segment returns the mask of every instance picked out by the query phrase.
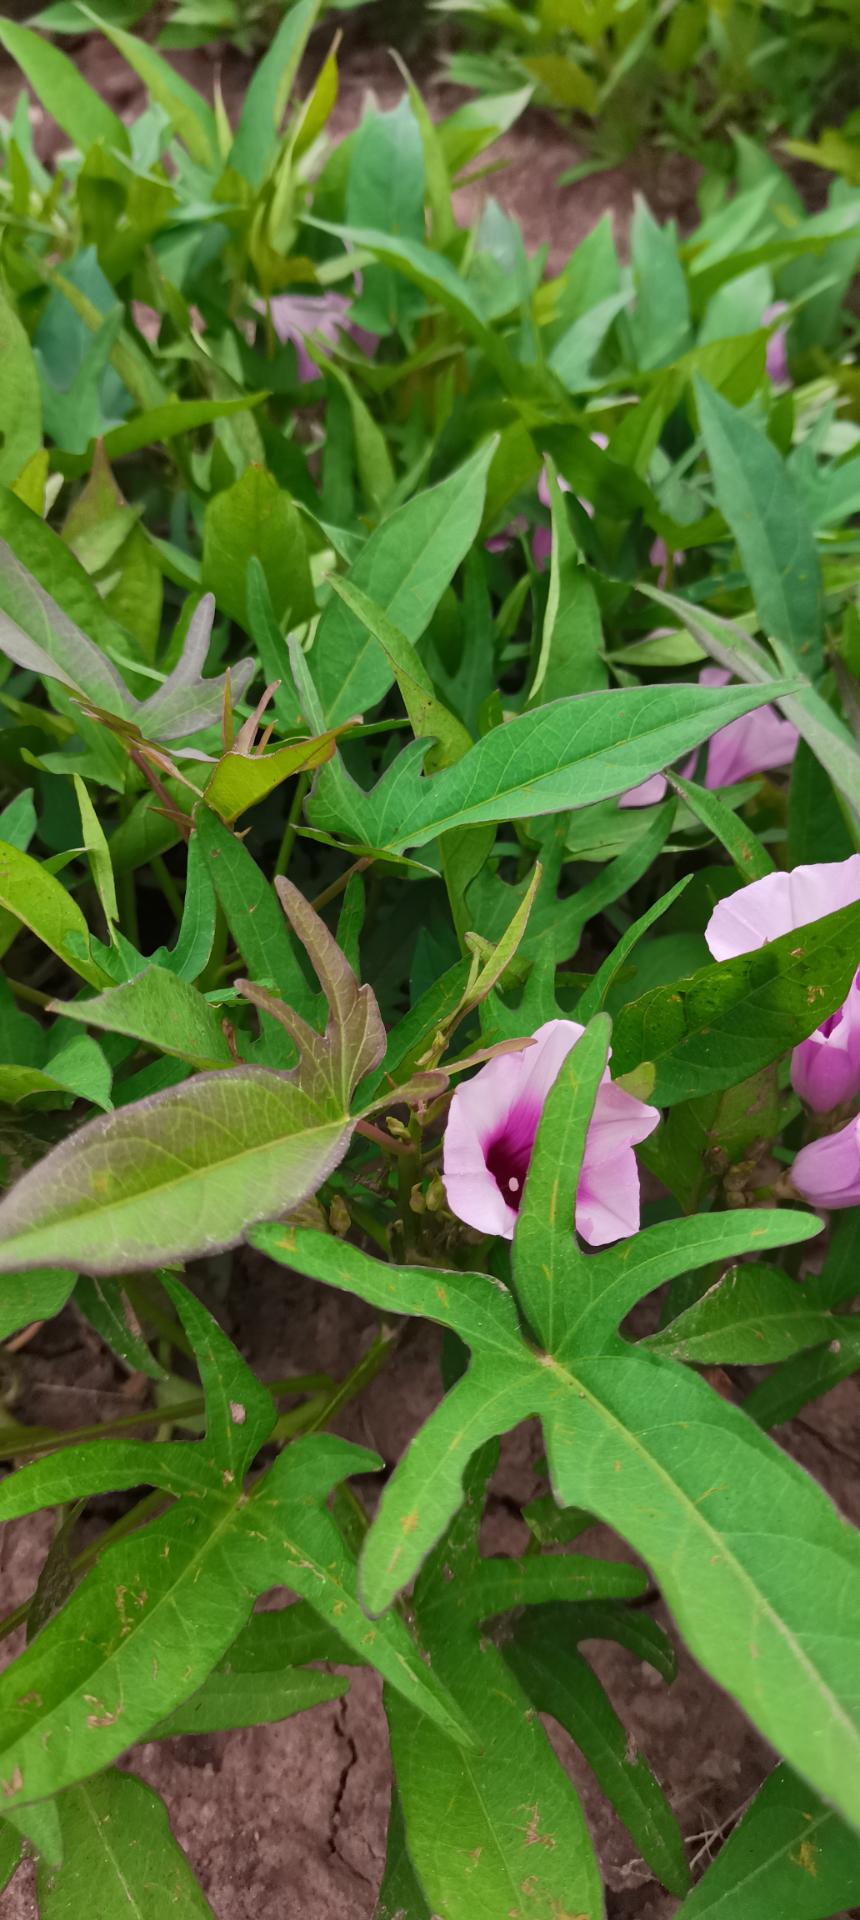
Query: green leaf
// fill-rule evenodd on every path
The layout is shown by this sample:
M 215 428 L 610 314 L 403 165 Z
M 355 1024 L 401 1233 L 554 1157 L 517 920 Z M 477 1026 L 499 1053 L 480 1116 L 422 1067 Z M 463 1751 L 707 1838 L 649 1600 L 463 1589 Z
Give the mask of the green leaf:
M 197 808 L 193 840 L 199 841 L 211 880 L 233 937 L 252 981 L 272 984 L 283 1000 L 309 1021 L 314 1019 L 316 998 L 299 963 L 288 925 L 272 886 L 266 880 L 242 841 L 229 831 L 207 807 Z M 266 1036 L 266 1059 L 273 1065 L 292 1065 L 297 1057 L 297 1047 L 281 1025 L 263 1010 L 260 1015 Z
M 705 446 L 712 466 L 717 503 L 735 537 L 764 630 L 786 644 L 798 661 L 813 673 L 820 668 L 823 619 L 821 576 L 814 534 L 791 478 L 775 446 L 763 431 L 698 378 L 695 389 Z
M 247 1066 L 199 1076 L 87 1124 L 20 1180 L 0 1205 L 0 1271 L 51 1263 L 74 1265 L 90 1272 L 114 1274 L 236 1244 L 252 1219 L 293 1208 L 317 1189 L 343 1158 L 352 1136 L 351 1096 L 360 1079 L 380 1060 L 386 1039 L 374 995 L 359 985 L 327 928 L 288 881 L 277 882 L 282 903 L 316 967 L 329 1000 L 329 1025 L 321 1036 L 293 1008 L 246 982 L 245 995 L 281 1020 L 300 1053 L 300 1065 L 292 1075 Z
M 380 608 L 350 579 L 333 577 L 331 585 L 340 598 L 378 643 L 389 662 L 401 693 L 414 735 L 418 739 L 434 738 L 440 752 L 430 757 L 444 765 L 454 764 L 472 745 L 471 737 L 464 726 L 436 696 L 431 679 L 414 645 Z
M 275 1420 L 274 1405 L 269 1391 L 255 1376 L 213 1318 L 198 1301 L 193 1293 L 174 1277 L 164 1273 L 162 1281 L 179 1314 L 192 1345 L 206 1401 L 206 1441 L 218 1466 L 238 1482 L 250 1467 L 259 1449 L 270 1436 Z
M 558 698 L 606 687 L 609 675 L 602 656 L 603 640 L 599 609 L 594 591 L 580 563 L 580 558 L 555 470 L 548 464 L 552 522 L 552 544 L 549 587 L 539 657 L 528 702 L 546 704 Z
M 185 890 L 181 923 L 173 949 L 163 952 L 158 956 L 161 963 L 181 979 L 192 982 L 203 972 L 212 951 L 216 922 L 216 896 L 200 835 L 194 832 L 188 847 Z
M 90 932 L 80 908 L 61 882 L 45 866 L 8 843 L 0 842 L 0 905 L 26 926 L 72 970 L 93 986 L 99 988 L 109 983 L 109 977 L 93 956 Z
M 0 24 L 0 40 L 13 60 L 18 64 L 45 109 L 84 154 L 98 140 L 125 153 L 130 152 L 127 129 L 105 102 L 83 78 L 75 62 L 49 41 L 29 28 L 4 19 Z
M 489 733 L 455 764 L 426 779 L 420 773 L 425 748 L 417 741 L 405 749 L 370 794 L 365 794 L 336 762 L 321 771 L 307 812 L 313 824 L 330 832 L 345 832 L 360 845 L 396 851 L 426 845 L 440 833 L 460 825 L 525 818 L 586 806 L 628 789 L 666 766 L 732 720 L 766 702 L 771 692 L 681 685 L 613 690 L 559 700 L 521 715 Z
M 696 816 L 725 848 L 744 882 L 760 878 L 775 871 L 774 862 L 754 832 L 741 821 L 728 805 L 707 789 L 670 770 L 667 775 L 670 786 L 679 793 Z
M 680 356 L 689 340 L 691 320 L 687 286 L 679 255 L 674 223 L 658 226 L 644 200 L 638 197 L 631 230 L 631 255 L 637 303 L 629 321 L 637 365 L 646 370 L 665 366 Z
M 79 0 L 81 12 L 104 33 L 141 79 L 151 98 L 165 113 L 169 123 L 186 146 L 191 157 L 202 167 L 216 167 L 218 159 L 218 143 L 215 117 L 198 92 L 143 39 L 116 26 Z
M 167 1372 L 154 1357 L 141 1333 L 127 1297 L 115 1283 L 81 1276 L 75 1288 L 75 1302 L 81 1313 L 103 1340 L 131 1372 L 140 1372 L 155 1380 L 167 1380 Z
M 504 1649 L 505 1659 L 539 1712 L 551 1715 L 573 1738 L 638 1849 L 658 1879 L 671 1892 L 682 1897 L 690 1881 L 683 1839 L 673 1812 L 648 1763 L 616 1715 L 600 1683 L 585 1659 L 571 1644 L 564 1611 L 543 1611 L 520 1622 Z
M 374 1920 L 433 1920 L 408 1853 L 402 1808 L 395 1781 L 392 1791 L 387 1838 L 385 1868 L 377 1906 L 374 1912 Z
M 551 1220 L 542 1230 L 553 1264 L 545 1278 L 514 1245 L 518 1286 L 527 1286 L 529 1320 L 562 1329 L 550 1353 L 523 1342 L 513 1301 L 484 1277 L 386 1266 L 320 1235 L 274 1227 L 257 1229 L 254 1242 L 296 1269 L 353 1291 L 389 1312 L 418 1313 L 454 1328 L 473 1350 L 472 1365 L 414 1441 L 389 1482 L 363 1552 L 363 1585 L 369 1607 L 379 1609 L 408 1582 L 461 1500 L 466 1458 L 493 1433 L 509 1428 L 529 1406 L 543 1419 L 553 1488 L 560 1504 L 579 1505 L 616 1529 L 647 1559 L 695 1659 L 737 1699 L 769 1740 L 850 1818 L 859 1814 L 856 1758 L 860 1734 L 853 1716 L 857 1676 L 850 1673 L 853 1620 L 860 1602 L 860 1551 L 857 1540 L 814 1483 L 698 1375 L 660 1356 L 628 1347 L 615 1330 L 634 1304 L 657 1284 L 720 1259 L 805 1239 L 818 1228 L 814 1220 L 789 1211 L 754 1210 L 670 1221 L 598 1253 L 581 1254 L 569 1230 L 565 1255 Z M 555 1219 L 572 1220 L 583 1128 L 566 1120 L 573 1101 L 584 1105 L 583 1041 L 573 1050 L 546 1101 L 526 1187 L 555 1194 Z M 596 1090 L 603 1054 L 590 1032 L 590 1085 Z
M 660 1331 L 641 1342 L 642 1346 L 671 1354 L 672 1358 L 701 1365 L 723 1364 L 762 1365 L 778 1361 L 830 1338 L 837 1327 L 831 1314 L 807 1301 L 804 1288 L 778 1269 L 758 1264 L 744 1264 L 731 1268 L 699 1300 Z
M 808 1352 L 801 1352 L 752 1390 L 744 1403 L 746 1414 L 764 1428 L 772 1428 L 788 1421 L 814 1400 L 823 1396 L 843 1380 L 852 1376 L 860 1366 L 860 1322 L 853 1316 L 836 1320 L 833 1327 L 833 1336 L 827 1343 Z
M 278 1723 L 297 1713 L 342 1696 L 350 1683 L 342 1677 L 299 1668 L 284 1667 L 271 1672 L 247 1672 L 233 1669 L 229 1657 L 199 1691 L 175 1710 L 150 1733 L 150 1739 L 159 1739 Z
M 612 1061 L 616 1075 L 626 1074 L 645 1061 L 653 1062 L 658 1072 L 653 1094 L 655 1104 L 667 1105 L 729 1087 L 737 1081 L 739 1057 L 745 1078 L 751 1076 L 807 1037 L 840 1005 L 849 991 L 860 929 L 860 906 L 854 905 L 772 941 L 757 952 L 708 966 L 688 978 L 648 992 L 622 1009 L 615 1026 Z
M 444 255 L 434 252 L 420 241 L 394 235 L 375 229 L 337 224 L 309 217 L 308 224 L 340 237 L 350 250 L 359 249 L 402 275 L 458 321 L 463 329 L 483 351 L 486 358 L 506 385 L 518 385 L 518 368 L 505 342 L 486 322 L 478 302 L 468 283 Z
M 254 392 L 221 398 L 171 399 L 163 404 L 145 408 L 126 421 L 110 430 L 103 438 L 104 453 L 112 461 L 156 444 L 165 443 L 212 423 L 257 408 L 267 397 L 266 392 Z
M 792 1920 L 823 1920 L 855 1904 L 860 1888 L 860 1839 L 788 1767 L 780 1766 L 772 1773 L 681 1908 L 676 1920 L 772 1920 L 776 1914 L 790 1915 Z
M 18 583 L 12 598 L 11 569 L 7 573 L 7 563 L 14 557 L 19 564 L 17 578 L 19 583 L 21 567 L 72 623 L 92 640 L 102 655 L 118 657 L 128 654 L 128 642 L 120 627 L 106 610 L 96 586 L 56 532 L 5 487 L 0 487 L 0 537 L 5 542 L 0 580 L 2 609 L 21 624 L 21 614 L 15 609 L 23 604 Z M 29 601 L 38 624 L 27 628 L 34 639 L 42 639 L 47 647 L 47 632 L 53 623 L 51 605 L 42 600 L 43 616 L 36 615 L 36 602 Z
M 116 888 L 107 840 L 84 781 L 77 774 L 73 779 L 81 820 L 82 837 L 94 883 L 98 893 L 110 937 L 114 937 L 114 924 L 118 917 Z
M 346 579 L 357 588 L 413 643 L 423 634 L 444 591 L 477 535 L 482 515 L 487 473 L 496 442 L 490 439 L 466 463 L 438 485 L 396 509 L 370 537 Z M 309 660 L 328 726 L 333 726 L 376 705 L 393 682 L 394 668 L 379 642 L 342 597 L 332 598 L 321 618 Z
M 391 236 L 421 242 L 424 237 L 425 162 L 421 131 L 409 97 L 403 97 L 390 111 L 366 111 L 351 144 L 345 215 L 351 226 L 381 231 Z M 354 310 L 357 321 L 384 336 L 397 329 L 408 335 L 411 320 L 423 305 L 420 292 L 402 275 L 380 264 L 364 268 L 361 294 Z
M 20 1329 L 33 1323 L 52 1319 L 61 1309 L 75 1286 L 75 1276 L 63 1270 L 55 1269 L 39 1269 L 26 1273 L 9 1273 L 0 1280 L 0 1340 L 5 1340 Z
M 16 847 L 19 851 L 26 852 L 36 832 L 37 820 L 33 798 L 33 788 L 27 788 L 18 793 L 0 812 L 0 834 L 4 841 Z
M 402 1802 L 408 1850 L 433 1911 L 452 1920 L 495 1920 L 514 1911 L 525 1920 L 554 1920 L 561 1912 L 596 1920 L 603 1907 L 597 1867 L 578 1797 L 555 1757 L 544 1730 L 497 1648 L 463 1614 L 474 1581 L 482 1577 L 476 1537 L 487 1476 L 497 1449 L 489 1449 L 469 1468 L 467 1505 L 424 1570 L 415 1595 L 415 1612 L 433 1667 L 482 1732 L 478 1751 L 459 1748 L 399 1699 L 385 1696 L 396 1780 Z
M 5 1889 L 20 1863 L 22 1847 L 21 1837 L 15 1829 L 4 1821 L 0 1826 L 0 1892 Z M 427 1920 L 426 1914 L 421 1916 L 421 1920 Z M 388 1920 L 385 1915 L 382 1920 Z
M 155 1523 L 108 1547 L 69 1600 L 0 1679 L 0 1779 L 10 1812 L 90 1776 L 151 1730 L 201 1686 L 247 1621 L 255 1596 L 274 1585 L 287 1585 L 312 1601 L 315 1611 L 453 1739 L 471 1738 L 460 1711 L 427 1667 L 399 1615 L 372 1626 L 357 1603 L 355 1568 L 325 1502 L 332 1486 L 351 1472 L 365 1472 L 377 1466 L 376 1456 L 330 1436 L 310 1436 L 291 1445 L 245 1494 L 241 1475 L 261 1432 L 244 1393 L 245 1423 L 229 1401 L 209 1414 L 206 1442 L 170 1446 L 101 1443 L 78 1451 L 70 1473 L 80 1481 L 81 1454 L 92 1462 L 83 1485 L 93 1491 L 107 1484 L 104 1455 L 116 1455 L 116 1485 L 130 1485 L 134 1464 L 122 1471 L 128 1453 L 144 1456 L 138 1479 L 154 1471 L 180 1494 L 179 1503 Z M 12 1488 L 51 1485 L 56 1498 L 70 1477 L 67 1454 L 41 1461 L 12 1477 Z M 208 1395 L 217 1383 L 222 1357 L 200 1358 Z M 215 1465 L 226 1443 L 237 1471 Z M 212 1340 L 218 1331 L 198 1307 Z M 190 1296 L 179 1297 L 187 1325 Z M 73 1637 L 67 1656 L 61 1652 L 66 1632 Z M 236 1354 L 231 1365 L 250 1377 Z M 216 1445 L 215 1460 L 209 1452 L 210 1432 Z
M 628 957 L 644 934 L 670 909 L 685 890 L 692 876 L 688 875 L 683 877 L 629 927 L 593 977 L 578 1003 L 576 1010 L 580 1023 L 585 1024 L 604 1007 L 608 996 Z
M 0 358 L 5 373 L 0 398 L 0 482 L 11 484 L 42 442 L 42 410 L 38 375 L 28 335 L 0 286 Z M 0 39 L 4 33 L 0 22 Z
M 481 1559 L 457 1599 L 457 1618 L 473 1624 L 525 1607 L 542 1607 L 551 1602 L 584 1602 L 600 1599 L 637 1599 L 646 1591 L 647 1581 L 640 1569 L 624 1562 L 602 1561 L 590 1556 L 569 1554 L 509 1559 L 501 1557 Z M 437 1595 L 437 1604 L 446 1608 L 445 1593 Z M 422 1617 L 426 1618 L 430 1603 L 425 1600 Z
M 566 1097 L 558 1115 L 559 1125 L 555 1157 L 534 1155 L 526 1181 L 512 1258 L 515 1290 L 533 1330 L 550 1352 L 556 1348 L 567 1325 L 573 1212 L 560 1198 L 570 1186 L 570 1169 L 581 1165 L 597 1087 L 606 1069 L 612 1028 L 607 1014 L 596 1015 L 566 1061 L 561 1071 Z
M 249 562 L 255 556 L 263 568 L 276 620 L 301 625 L 313 616 L 316 606 L 301 517 L 292 499 L 263 467 L 249 466 L 233 485 L 214 495 L 207 506 L 204 524 L 203 555 L 203 581 L 225 612 L 249 632 L 246 574 Z
M 379 513 L 396 486 L 396 476 L 384 434 L 344 368 L 315 348 L 312 340 L 305 343 L 309 355 L 317 360 L 328 378 L 339 387 L 347 400 L 352 424 L 356 466 L 364 500 L 369 510 Z
M 63 1846 L 63 1864 L 57 1867 L 40 1860 L 37 1875 L 39 1910 L 42 1920 L 78 1920 L 87 1907 L 99 1914 L 99 1920 L 161 1920 L 170 1909 L 181 1910 L 184 1920 L 214 1920 L 213 1913 L 183 1853 L 172 1836 L 163 1802 L 150 1788 L 130 1774 L 110 1769 L 95 1779 L 62 1794 L 57 1803 Z
M 103 651 L 75 623 L 21 563 L 5 540 L 0 539 L 0 560 L 2 591 L 0 598 L 0 648 L 21 667 L 59 681 L 73 691 L 85 693 L 94 704 L 120 715 L 130 716 L 136 704 L 117 669 Z
M 55 1029 L 51 1035 L 42 1034 L 44 1057 L 38 1065 L 0 1064 L 0 1098 L 11 1107 L 34 1099 L 40 1106 L 67 1105 L 69 1096 L 85 1099 L 104 1109 L 111 1107 L 111 1071 L 98 1044 L 82 1035 L 67 1036 L 63 1029 Z
M 330 731 L 315 738 L 291 742 L 266 753 L 252 753 L 230 750 L 219 760 L 204 790 L 204 801 L 229 825 L 243 813 L 258 804 L 287 780 L 300 772 L 314 770 L 332 757 L 336 743 L 336 734 Z
M 228 166 L 243 176 L 255 189 L 262 185 L 275 150 L 275 141 L 283 112 L 305 47 L 320 10 L 320 0 L 298 0 L 283 18 L 269 48 L 258 64 L 245 96 L 236 135 L 230 150 Z

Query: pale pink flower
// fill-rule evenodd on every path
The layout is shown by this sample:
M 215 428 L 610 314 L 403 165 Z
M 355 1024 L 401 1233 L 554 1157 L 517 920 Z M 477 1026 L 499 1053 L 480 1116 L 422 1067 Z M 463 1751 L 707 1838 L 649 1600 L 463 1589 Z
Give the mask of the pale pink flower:
M 796 751 L 799 737 L 796 728 L 769 705 L 730 723 L 712 736 L 708 746 L 704 784 L 710 790 L 735 784 L 754 775 L 791 764 Z M 664 797 L 668 786 L 662 774 L 657 774 L 621 796 L 619 806 L 629 808 L 655 804 Z M 705 667 L 699 673 L 699 684 L 716 687 L 727 684 L 731 677 L 729 671 L 716 667 Z M 684 777 L 692 778 L 698 758 L 694 753 L 681 768 Z
M 790 378 L 787 350 L 787 328 L 778 326 L 769 336 L 766 351 L 766 371 L 773 385 L 782 386 L 788 385 Z M 762 315 L 762 326 L 768 326 L 789 310 L 785 301 L 776 301 L 767 306 Z
M 282 344 L 292 343 L 296 351 L 299 381 L 303 384 L 319 377 L 320 370 L 307 351 L 305 341 L 317 336 L 331 346 L 336 346 L 342 333 L 346 333 L 369 354 L 373 351 L 377 343 L 376 337 L 349 322 L 352 297 L 332 290 L 319 295 L 279 295 L 271 299 L 271 315 L 275 333 Z M 257 303 L 259 311 L 265 311 L 264 303 Z
M 136 329 L 149 344 L 155 344 L 158 340 L 162 322 L 162 315 L 149 304 L 133 299 L 130 304 L 131 313 Z
M 649 564 L 658 569 L 658 585 L 664 588 L 669 577 L 670 569 L 669 563 L 670 559 L 669 549 L 662 537 L 657 536 L 653 542 L 649 554 Z M 673 552 L 671 557 L 673 568 L 676 573 L 683 564 L 685 556 L 683 550 Z
M 801 1150 L 796 1157 L 791 1172 L 791 1181 L 798 1194 L 813 1205 L 831 1209 L 839 1209 L 860 1204 L 860 1117 L 856 1117 L 834 1134 L 812 1142 Z
M 802 865 L 790 871 L 771 873 L 731 894 L 717 903 L 704 934 L 711 954 L 717 961 L 732 958 L 759 948 L 786 933 L 809 924 L 860 899 L 860 853 L 839 862 Z
M 712 957 L 721 961 L 759 948 L 774 939 L 860 900 L 860 853 L 841 862 L 801 865 L 789 872 L 772 873 L 719 901 L 704 932 Z M 826 1112 L 860 1092 L 860 973 L 856 975 L 846 1001 L 805 1041 L 792 1051 L 791 1080 L 798 1095 L 817 1111 Z
M 547 1097 L 565 1059 L 585 1029 L 574 1021 L 561 1019 L 547 1022 L 534 1033 L 532 1046 L 520 1053 L 497 1056 L 457 1089 L 452 1100 L 444 1140 L 444 1181 L 450 1209 L 462 1220 L 481 1231 L 512 1239 L 540 1117 Z M 633 1146 L 648 1136 L 659 1123 L 660 1113 L 613 1084 L 607 1070 L 601 1083 L 589 1131 L 576 1201 L 575 1222 L 579 1235 L 592 1246 L 604 1245 L 637 1232 L 639 1225 L 639 1177 Z
M 792 1057 L 791 1074 L 794 1090 L 807 1106 L 820 1113 L 827 1113 L 853 1099 L 860 1093 L 860 972 L 858 970 L 843 1006 L 835 1012 L 805 1041 L 795 1048 Z
M 486 550 L 493 553 L 505 552 L 516 539 L 526 532 L 528 528 L 528 522 L 525 515 L 517 515 L 497 533 L 487 538 L 484 543 Z

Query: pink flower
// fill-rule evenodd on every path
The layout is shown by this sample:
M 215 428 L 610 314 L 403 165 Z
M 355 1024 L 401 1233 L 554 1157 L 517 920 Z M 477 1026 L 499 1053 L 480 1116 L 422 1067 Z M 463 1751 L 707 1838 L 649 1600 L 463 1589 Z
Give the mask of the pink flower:
M 162 322 L 162 316 L 158 311 L 146 303 L 132 299 L 130 306 L 133 320 L 138 331 L 149 344 L 157 343 Z
M 451 1103 L 444 1141 L 444 1184 L 451 1209 L 461 1220 L 482 1231 L 512 1239 L 541 1113 L 548 1094 L 567 1056 L 585 1029 L 577 1022 L 562 1019 L 547 1022 L 534 1033 L 532 1046 L 521 1053 L 497 1056 L 457 1089 Z M 659 1123 L 660 1114 L 612 1083 L 607 1069 L 601 1084 L 589 1132 L 576 1202 L 576 1229 L 585 1241 L 597 1247 L 635 1233 L 639 1226 L 639 1179 L 633 1145 L 647 1137 Z
M 348 318 L 352 303 L 352 297 L 330 290 L 321 295 L 279 295 L 271 300 L 272 321 L 276 335 L 282 343 L 292 343 L 296 351 L 299 381 L 303 384 L 319 377 L 319 369 L 306 350 L 304 341 L 316 335 L 332 346 L 336 346 L 343 331 L 369 354 L 375 349 L 376 337 L 349 323 Z M 265 311 L 263 304 L 257 302 L 259 311 Z
M 791 1181 L 798 1194 L 813 1205 L 834 1209 L 860 1204 L 860 1117 L 856 1117 L 836 1133 L 811 1143 L 798 1152 L 791 1171 Z
M 791 764 L 797 748 L 798 736 L 797 729 L 771 706 L 730 723 L 712 736 L 708 747 L 704 785 L 711 790 L 737 783 L 753 775 Z M 657 774 L 620 797 L 619 806 L 630 808 L 655 804 L 665 796 L 666 782 L 662 774 Z M 716 687 L 727 684 L 731 677 L 728 671 L 714 667 L 704 667 L 699 674 L 699 684 Z M 692 777 L 698 756 L 692 755 L 681 768 L 685 777 Z
M 755 774 L 787 766 L 794 760 L 799 737 L 797 729 L 780 715 L 774 707 L 768 706 L 731 723 L 716 732 L 709 743 L 705 786 L 714 789 L 735 784 Z M 699 673 L 700 684 L 714 686 L 726 685 L 732 677 L 728 671 L 708 666 Z
M 787 351 L 787 328 L 778 326 L 769 337 L 766 350 L 766 371 L 772 383 L 779 386 L 788 385 L 790 378 Z M 767 306 L 762 314 L 762 326 L 768 326 L 789 310 L 785 301 L 776 301 Z
M 649 564 L 658 569 L 658 585 L 664 588 L 669 576 L 669 565 L 670 557 L 668 548 L 662 537 L 657 536 L 652 544 L 649 554 Z M 676 572 L 683 564 L 685 556 L 683 551 L 675 551 L 671 557 L 673 568 Z
M 736 891 L 717 904 L 704 933 L 712 956 L 719 961 L 758 949 L 779 936 L 807 925 L 860 899 L 860 854 L 855 854 L 841 862 L 801 865 L 789 872 L 775 872 Z
M 620 796 L 618 805 L 622 808 L 639 808 L 658 804 L 665 796 L 668 784 L 664 774 L 657 773 Z
M 854 1098 L 860 1091 L 860 971 L 857 972 L 844 1005 L 828 1018 L 811 1037 L 794 1049 L 790 1074 L 794 1090 L 807 1106 L 820 1113 L 826 1113 Z
M 485 540 L 484 544 L 487 551 L 494 553 L 506 551 L 516 539 L 527 531 L 528 523 L 525 515 L 517 515 L 498 532 Z
M 719 901 L 704 933 L 712 957 L 721 961 L 759 948 L 774 939 L 860 900 L 860 854 L 854 854 L 844 861 L 800 866 L 787 873 L 770 874 Z M 816 1111 L 825 1112 L 860 1093 L 860 973 L 856 975 L 844 1005 L 792 1052 L 791 1079 L 797 1095 Z

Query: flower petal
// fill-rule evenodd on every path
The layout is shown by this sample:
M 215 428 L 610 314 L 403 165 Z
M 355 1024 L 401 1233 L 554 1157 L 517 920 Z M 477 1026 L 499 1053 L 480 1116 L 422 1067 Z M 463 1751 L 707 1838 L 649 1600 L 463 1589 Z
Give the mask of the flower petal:
M 860 854 L 854 854 L 844 861 L 797 866 L 793 871 L 770 874 L 719 901 L 704 933 L 712 957 L 721 961 L 756 949 L 779 936 L 810 923 L 860 899 Z

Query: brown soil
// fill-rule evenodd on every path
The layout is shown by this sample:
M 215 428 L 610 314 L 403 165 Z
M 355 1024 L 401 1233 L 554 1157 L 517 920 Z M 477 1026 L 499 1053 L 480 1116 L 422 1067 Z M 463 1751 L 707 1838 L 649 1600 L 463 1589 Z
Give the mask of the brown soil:
M 164 1795 L 174 1828 L 220 1920 L 371 1920 L 383 1867 L 390 1781 L 385 1723 L 376 1676 L 354 1672 L 346 1700 L 317 1708 L 275 1727 L 139 1746 L 128 1763 Z M 656 1770 L 677 1812 L 696 1873 L 701 1872 L 772 1764 L 772 1756 L 741 1715 L 683 1653 L 673 1688 L 618 1649 L 608 1646 L 589 1650 L 615 1706 Z M 553 272 L 605 211 L 613 210 L 622 245 L 636 190 L 643 190 L 658 213 L 690 221 L 695 179 L 678 156 L 633 163 L 560 189 L 557 176 L 582 157 L 554 125 L 531 113 L 492 152 L 507 168 L 460 194 L 460 218 L 473 217 L 481 195 L 490 192 L 522 223 L 531 251 L 545 245 Z M 241 1257 L 224 1319 L 232 1336 L 265 1379 L 323 1367 L 343 1374 L 373 1335 L 369 1315 L 359 1304 Z M 18 1416 L 67 1428 L 128 1409 L 128 1384 L 70 1308 L 15 1358 L 13 1389 Z M 437 1340 L 431 1328 L 408 1327 L 393 1365 L 338 1422 L 338 1430 L 375 1448 L 391 1466 L 440 1395 Z M 557 1751 L 581 1792 L 607 1886 L 607 1920 L 670 1920 L 678 1905 L 657 1886 L 566 1735 L 550 1729 Z M 845 1383 L 779 1437 L 852 1519 L 860 1521 L 860 1382 Z M 485 1525 L 488 1552 L 518 1552 L 525 1532 L 514 1508 L 543 1488 L 536 1471 L 539 1436 L 526 1427 L 505 1442 Z M 3 1613 L 27 1599 L 34 1588 L 52 1533 L 49 1518 L 42 1516 L 7 1527 L 0 1540 Z M 105 43 L 93 39 L 73 50 L 81 71 L 122 113 L 133 113 L 141 102 L 139 83 Z M 339 133 L 355 122 L 368 86 L 385 105 L 399 96 L 401 82 L 393 64 L 379 56 L 348 71 L 333 125 Z M 0 1920 L 37 1920 L 32 1869 L 25 1865 L 0 1899 Z M 220 60 L 206 51 L 177 59 L 184 72 L 208 93 Z M 220 77 L 233 112 L 247 82 L 248 63 L 225 60 Z M 37 146 L 46 157 L 62 145 L 62 137 L 33 109 Z M 9 111 L 18 86 L 8 63 L 0 64 L 0 111 Z M 595 1528 L 583 1542 L 594 1552 L 621 1554 L 622 1544 Z M 430 80 L 432 102 L 456 103 Z M 18 1638 L 0 1645 L 5 1660 L 19 1650 Z M 0 1375 L 0 1398 L 10 1384 Z
M 165 1796 L 174 1828 L 220 1920 L 371 1920 L 383 1867 L 390 1779 L 381 1690 L 374 1674 L 353 1672 L 348 1695 L 276 1726 L 137 1746 L 127 1763 Z M 678 1678 L 672 1688 L 620 1650 L 609 1645 L 588 1650 L 614 1704 L 670 1795 L 698 1875 L 770 1768 L 772 1756 L 732 1702 L 718 1691 L 682 1651 Z M 363 1305 L 241 1254 L 222 1317 L 233 1339 L 263 1378 L 322 1368 L 342 1375 L 374 1336 L 376 1325 Z M 129 1398 L 117 1370 L 70 1308 L 16 1357 L 15 1407 L 30 1420 L 66 1425 L 114 1417 Z M 376 1449 L 390 1467 L 440 1396 L 438 1337 L 430 1327 L 409 1323 L 392 1364 L 335 1425 L 344 1435 Z M 607 1888 L 607 1920 L 670 1920 L 678 1905 L 657 1885 L 565 1734 L 550 1726 L 552 1741 L 582 1796 Z M 860 1522 L 860 1380 L 845 1383 L 778 1436 L 854 1521 Z M 537 1471 L 540 1435 L 528 1425 L 505 1441 L 488 1508 L 484 1544 L 489 1553 L 518 1553 L 526 1534 L 515 1509 L 544 1488 Z M 8 1525 L 0 1549 L 3 1611 L 29 1597 L 52 1532 L 47 1518 Z M 0 1920 L 36 1920 L 32 1870 L 26 1865 L 0 1900 Z M 582 1538 L 586 1550 L 620 1557 L 628 1549 L 597 1527 Z M 21 1644 L 10 1640 L 0 1648 L 8 1658 Z M 100 1501 L 103 1520 L 120 1510 Z

